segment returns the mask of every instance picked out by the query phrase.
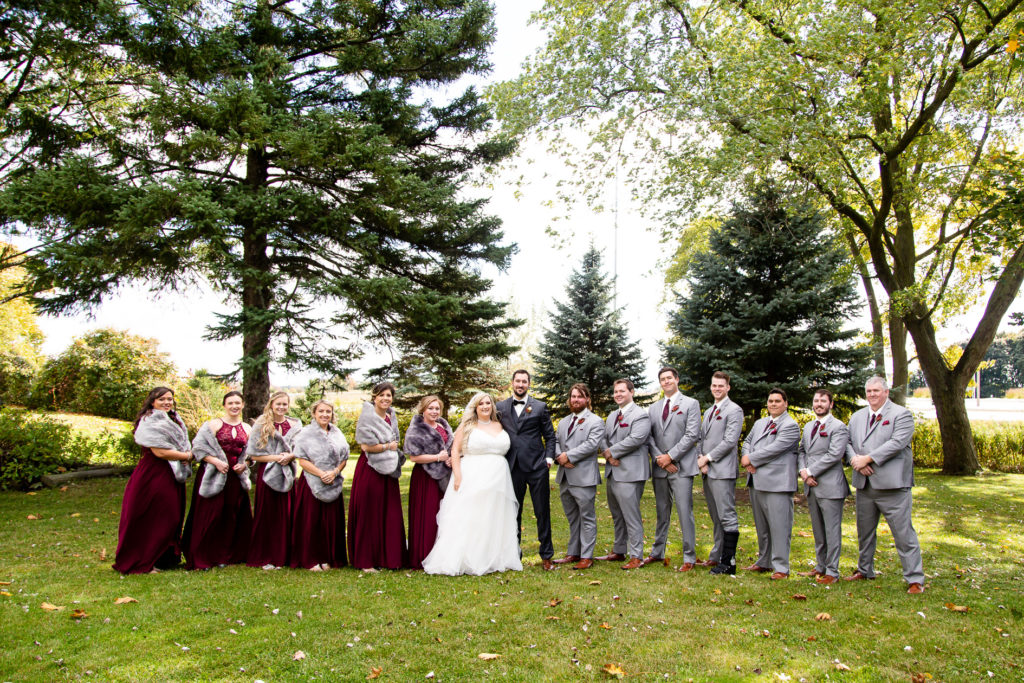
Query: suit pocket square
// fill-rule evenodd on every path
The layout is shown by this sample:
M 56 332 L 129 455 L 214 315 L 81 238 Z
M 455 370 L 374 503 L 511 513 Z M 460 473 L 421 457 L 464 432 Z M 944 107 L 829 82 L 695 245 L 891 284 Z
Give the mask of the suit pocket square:
M 890 424 L 890 421 L 888 420 L 886 420 L 882 422 L 882 426 L 885 426 Z
M 716 419 L 717 420 L 722 420 L 723 418 L 721 416 L 717 416 Z

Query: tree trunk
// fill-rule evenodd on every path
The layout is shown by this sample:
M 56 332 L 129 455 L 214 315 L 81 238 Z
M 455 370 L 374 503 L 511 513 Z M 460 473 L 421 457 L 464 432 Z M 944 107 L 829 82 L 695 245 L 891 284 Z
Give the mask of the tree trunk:
M 966 408 L 964 396 L 970 373 L 961 378 L 957 372 L 948 368 L 935 339 L 934 330 L 929 319 L 907 321 L 907 327 L 915 342 L 918 358 L 930 390 L 939 426 L 943 449 L 943 474 L 966 475 L 974 474 L 981 469 Z
M 246 216 L 240 222 L 243 229 L 242 241 L 244 266 L 241 278 L 243 355 L 241 362 L 243 382 L 244 418 L 251 421 L 261 414 L 270 394 L 269 368 L 271 335 L 273 324 L 267 312 L 271 304 L 272 292 L 271 266 L 268 250 L 267 231 L 256 216 Z M 267 179 L 267 164 L 260 149 L 250 149 L 247 158 L 246 185 L 252 188 L 254 194 L 260 191 Z
M 890 345 L 893 368 L 891 380 L 891 400 L 900 405 L 906 405 L 907 387 L 909 379 L 908 358 L 906 345 L 907 337 L 907 327 L 902 318 L 896 315 L 890 303 L 889 325 Z
M 886 372 L 884 346 L 884 330 L 880 310 L 869 270 L 860 248 L 857 244 L 855 236 L 851 231 L 847 231 L 846 237 L 851 256 L 863 284 L 868 305 L 872 329 L 872 352 L 874 368 L 874 374 L 881 377 L 886 377 Z

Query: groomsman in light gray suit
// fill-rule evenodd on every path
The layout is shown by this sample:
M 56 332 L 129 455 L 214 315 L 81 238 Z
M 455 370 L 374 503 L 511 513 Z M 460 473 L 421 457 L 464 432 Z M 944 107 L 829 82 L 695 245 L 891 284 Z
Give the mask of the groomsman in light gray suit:
M 852 469 L 852 483 L 857 490 L 856 506 L 859 553 L 857 570 L 847 580 L 874 579 L 873 567 L 877 527 L 880 515 L 884 515 L 889 526 L 902 566 L 905 581 L 909 584 L 908 593 L 916 594 L 924 592 L 924 576 L 920 544 L 912 523 L 912 503 L 913 469 L 912 440 L 915 420 L 908 410 L 889 401 L 889 386 L 883 377 L 872 377 L 865 383 L 865 395 L 869 405 L 852 415 L 849 427 L 850 440 L 846 450 Z
M 724 372 L 716 371 L 712 376 L 710 390 L 715 402 L 702 416 L 700 454 L 698 466 L 703 475 L 703 489 L 708 509 L 714 525 L 714 545 L 707 561 L 701 564 L 711 567 L 712 574 L 735 574 L 735 551 L 739 536 L 737 515 L 735 508 L 735 481 L 738 473 L 737 464 L 737 452 L 743 421 L 743 410 L 728 398 L 730 387 L 730 376 Z
M 768 416 L 755 421 L 744 442 L 740 463 L 747 471 L 747 485 L 750 489 L 750 500 L 758 539 L 759 559 L 746 570 L 761 572 L 772 571 L 771 580 L 788 579 L 793 519 L 793 495 L 797 489 L 797 466 L 800 428 L 788 413 L 788 399 L 784 391 L 777 387 L 770 390 L 767 400 Z
M 614 381 L 613 398 L 619 409 L 610 413 L 605 424 L 605 441 L 608 446 L 602 455 L 606 462 L 605 475 L 609 509 L 612 514 L 614 530 L 614 541 L 613 552 L 599 559 L 620 561 L 629 556 L 628 562 L 621 567 L 627 571 L 643 566 L 644 533 L 640 509 L 640 502 L 646 480 L 650 477 L 650 465 L 647 452 L 647 446 L 650 430 L 650 421 L 647 412 L 633 403 L 634 385 L 628 378 Z
M 846 425 L 831 415 L 834 401 L 831 391 L 823 388 L 815 392 L 812 403 L 815 419 L 806 425 L 800 442 L 798 456 L 799 476 L 803 481 L 814 538 L 816 563 L 814 569 L 808 572 L 801 572 L 800 576 L 815 577 L 818 584 L 828 585 L 837 581 L 842 539 L 842 520 L 844 503 L 850 492 L 843 466 L 849 435 Z
M 673 367 L 664 367 L 659 372 L 658 378 L 665 397 L 648 408 L 651 427 L 648 448 L 651 460 L 652 480 L 656 500 L 657 520 L 654 544 L 645 564 L 663 560 L 671 523 L 672 505 L 674 500 L 682 532 L 683 548 L 683 562 L 678 571 L 691 571 L 696 561 L 695 542 L 695 526 L 693 510 L 693 479 L 699 472 L 697 461 L 700 432 L 701 412 L 698 402 L 678 391 L 678 372 Z
M 558 471 L 556 475 L 563 509 L 569 522 L 570 534 L 566 557 L 554 560 L 555 564 L 576 563 L 572 569 L 583 570 L 592 567 L 597 533 L 595 503 L 597 486 L 601 481 L 597 457 L 603 446 L 604 434 L 604 422 L 591 411 L 591 396 L 586 384 L 578 383 L 571 387 L 568 403 L 571 413 L 561 420 L 556 434 Z

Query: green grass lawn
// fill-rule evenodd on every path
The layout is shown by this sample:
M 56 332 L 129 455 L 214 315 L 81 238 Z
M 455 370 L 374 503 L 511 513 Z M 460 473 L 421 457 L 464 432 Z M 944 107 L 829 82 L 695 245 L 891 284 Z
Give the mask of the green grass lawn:
M 957 479 L 921 472 L 915 490 L 915 525 L 921 537 L 928 583 L 924 596 L 907 596 L 887 527 L 879 534 L 878 580 L 822 587 L 805 578 L 771 583 L 764 574 L 713 578 L 703 569 L 681 575 L 659 564 L 626 574 L 617 563 L 602 563 L 585 573 L 561 569 L 547 574 L 535 566 L 537 547 L 529 501 L 524 515 L 526 570 L 482 577 L 436 577 L 405 571 L 370 574 L 348 569 L 319 574 L 301 570 L 264 571 L 240 567 L 193 573 L 177 571 L 123 578 L 111 569 L 124 479 L 92 480 L 61 490 L 0 494 L 4 538 L 0 551 L 0 618 L 1 680 L 365 680 L 379 668 L 379 680 L 445 680 L 497 678 L 512 680 L 609 679 L 604 667 L 616 664 L 630 680 L 910 680 L 1021 680 L 1024 676 L 1024 494 L 1024 474 Z M 793 572 L 809 568 L 814 553 L 806 508 L 798 505 L 792 554 Z M 750 564 L 757 548 L 748 504 L 741 503 L 740 564 Z M 843 574 L 853 571 L 856 538 L 851 498 L 844 523 Z M 701 495 L 696 496 L 699 555 L 707 556 L 711 526 Z M 557 555 L 563 553 L 568 529 L 553 489 L 552 510 Z M 611 522 L 600 492 L 598 553 L 611 546 Z M 654 524 L 653 494 L 649 487 L 644 496 L 645 523 L 650 540 Z M 678 565 L 679 528 L 674 524 L 669 551 Z M 481 652 L 500 655 L 498 659 L 480 660 Z M 63 607 L 58 611 L 44 611 L 42 603 Z M 114 604 L 127 595 L 139 602 Z

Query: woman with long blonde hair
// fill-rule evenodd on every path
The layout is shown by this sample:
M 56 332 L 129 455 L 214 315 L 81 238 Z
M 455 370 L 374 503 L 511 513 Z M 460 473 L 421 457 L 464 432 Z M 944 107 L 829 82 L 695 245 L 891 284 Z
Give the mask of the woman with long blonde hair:
M 438 532 L 434 548 L 422 562 L 426 573 L 451 575 L 468 574 L 479 575 L 497 571 L 522 570 L 516 524 L 518 506 L 508 465 L 505 457 L 510 447 L 510 439 L 497 414 L 493 397 L 481 391 L 471 399 L 464 412 L 460 426 L 453 436 L 452 461 L 452 476 L 437 516 Z
M 249 566 L 272 569 L 287 566 L 291 523 L 291 503 L 294 480 L 294 455 L 291 451 L 291 442 L 304 424 L 298 419 L 287 415 L 291 397 L 285 392 L 275 392 L 269 399 L 262 414 L 254 423 L 246 454 L 248 459 L 257 463 L 254 512 L 254 521 L 247 562 Z

